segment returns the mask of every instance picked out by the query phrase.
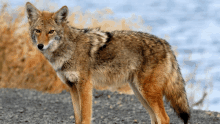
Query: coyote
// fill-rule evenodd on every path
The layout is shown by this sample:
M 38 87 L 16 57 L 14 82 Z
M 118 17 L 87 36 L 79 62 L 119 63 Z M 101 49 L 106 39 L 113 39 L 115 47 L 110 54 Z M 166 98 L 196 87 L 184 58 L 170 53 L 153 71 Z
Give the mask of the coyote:
M 184 124 L 187 124 L 190 117 L 190 110 L 185 90 L 185 83 L 183 79 L 175 56 L 168 42 L 153 35 L 147 33 L 132 31 L 117 31 L 107 32 L 103 31 L 98 28 L 92 29 L 78 29 L 69 25 L 67 20 L 68 10 L 67 6 L 64 6 L 56 12 L 52 13 L 47 11 L 40 11 L 30 3 L 26 2 L 26 7 L 28 18 L 30 35 L 33 43 L 45 57 L 53 67 L 61 81 L 69 86 L 73 106 L 76 124 L 90 124 L 92 115 L 92 92 L 93 88 L 105 90 L 117 91 L 121 93 L 134 93 L 139 100 L 146 109 L 150 115 L 151 120 L 151 124 L 168 124 L 170 120 L 165 110 L 163 102 L 163 96 L 165 96 L 180 118 L 183 120 Z

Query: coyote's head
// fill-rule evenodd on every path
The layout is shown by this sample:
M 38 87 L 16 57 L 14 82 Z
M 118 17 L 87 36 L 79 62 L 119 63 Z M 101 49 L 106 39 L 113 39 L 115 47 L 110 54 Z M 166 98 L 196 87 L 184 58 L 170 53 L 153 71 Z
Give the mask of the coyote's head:
M 30 32 L 33 43 L 37 46 L 39 50 L 44 51 L 50 49 L 48 50 L 53 51 L 59 46 L 64 33 L 64 29 L 63 27 L 65 23 L 67 23 L 66 19 L 68 14 L 68 8 L 65 6 L 64 5 L 61 9 L 54 13 L 52 13 L 45 11 L 40 11 L 30 3 L 28 2 L 26 3 L 26 7 L 28 18 L 28 19 L 30 26 Z

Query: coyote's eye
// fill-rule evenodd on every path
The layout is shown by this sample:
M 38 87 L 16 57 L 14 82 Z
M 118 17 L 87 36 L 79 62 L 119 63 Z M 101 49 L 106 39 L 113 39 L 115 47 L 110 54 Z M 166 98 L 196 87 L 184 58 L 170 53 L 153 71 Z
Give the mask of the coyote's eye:
M 41 30 L 35 29 L 36 34 L 37 33 L 41 33 Z
M 54 30 L 50 30 L 49 33 L 49 34 L 53 34 L 54 32 Z

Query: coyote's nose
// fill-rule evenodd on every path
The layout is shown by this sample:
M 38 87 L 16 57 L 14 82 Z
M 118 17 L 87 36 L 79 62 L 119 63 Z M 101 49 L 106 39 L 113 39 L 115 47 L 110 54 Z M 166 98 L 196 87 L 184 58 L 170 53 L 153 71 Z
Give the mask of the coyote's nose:
M 41 51 L 43 49 L 44 45 L 42 44 L 38 44 L 38 47 Z

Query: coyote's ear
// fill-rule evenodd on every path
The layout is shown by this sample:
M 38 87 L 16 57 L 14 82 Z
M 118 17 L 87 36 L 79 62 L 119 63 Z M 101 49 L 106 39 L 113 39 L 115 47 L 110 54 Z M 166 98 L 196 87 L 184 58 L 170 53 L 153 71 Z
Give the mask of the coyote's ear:
M 34 8 L 34 4 L 33 6 L 30 2 L 27 2 L 26 5 L 26 9 L 28 16 L 29 23 L 31 24 L 31 22 L 36 21 L 39 16 L 41 12 L 35 7 Z
M 67 20 L 68 11 L 68 7 L 66 6 L 64 6 L 54 14 L 54 18 L 56 23 L 61 24 L 59 23 L 63 22 Z

